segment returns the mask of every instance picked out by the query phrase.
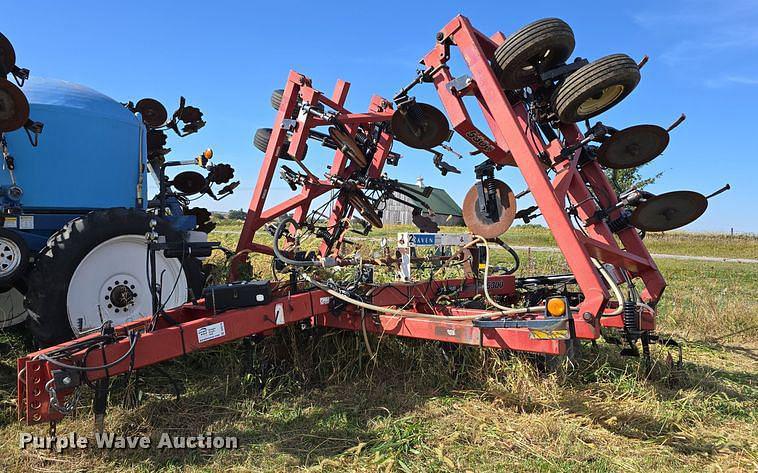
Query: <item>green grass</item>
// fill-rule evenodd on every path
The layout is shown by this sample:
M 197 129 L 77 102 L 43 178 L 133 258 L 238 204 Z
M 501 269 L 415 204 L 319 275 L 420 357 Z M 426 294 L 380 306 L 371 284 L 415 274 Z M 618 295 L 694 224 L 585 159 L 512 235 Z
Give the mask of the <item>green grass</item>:
M 45 433 L 45 426 L 26 428 L 15 421 L 15 358 L 30 348 L 23 335 L 13 330 L 0 335 L 11 348 L 0 360 L 0 467 L 7 471 L 286 471 L 555 471 L 755 471 L 758 467 L 758 349 L 756 345 L 758 302 L 758 265 L 662 260 L 657 261 L 669 284 L 660 307 L 660 331 L 684 339 L 684 366 L 671 365 L 667 348 L 654 347 L 652 372 L 641 369 L 638 360 L 620 357 L 614 345 L 585 346 L 576 365 L 546 366 L 543 359 L 469 347 L 452 348 L 443 344 L 388 337 L 370 339 L 379 356 L 371 360 L 359 334 L 319 330 L 286 329 L 256 345 L 236 342 L 161 365 L 185 390 L 177 401 L 167 380 L 154 368 L 145 369 L 140 384 L 144 402 L 132 410 L 119 407 L 127 391 L 115 379 L 106 429 L 119 433 L 153 435 L 169 430 L 172 434 L 195 434 L 208 431 L 240 437 L 241 449 L 219 452 L 95 451 L 57 453 L 17 449 L 19 432 Z M 727 236 L 675 234 L 647 240 L 652 252 L 696 254 L 711 244 L 713 252 L 726 257 L 756 257 L 744 248 L 756 248 L 755 238 L 736 244 Z M 522 274 L 566 270 L 560 253 L 522 252 Z M 540 228 L 515 228 L 506 235 L 513 245 L 548 246 L 551 240 Z M 60 423 L 59 432 L 91 433 L 92 421 L 86 398 L 75 417 Z M 267 261 L 256 261 L 256 271 L 268 275 Z M 235 244 L 235 235 L 218 234 L 227 246 Z M 506 260 L 505 253 L 497 253 L 497 260 Z M 384 231 L 393 236 L 396 227 Z

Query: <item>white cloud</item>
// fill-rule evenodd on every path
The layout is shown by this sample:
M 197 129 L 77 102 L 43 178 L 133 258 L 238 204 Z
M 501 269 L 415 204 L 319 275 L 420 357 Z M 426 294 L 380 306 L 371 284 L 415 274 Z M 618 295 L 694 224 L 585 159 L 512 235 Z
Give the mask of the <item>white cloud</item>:
M 735 75 L 729 75 L 725 76 L 721 76 L 717 78 L 707 79 L 703 82 L 707 87 L 714 88 L 719 88 L 731 85 L 735 85 L 758 86 L 758 77 L 751 77 Z
M 669 3 L 656 3 L 655 9 L 641 11 L 632 15 L 633 21 L 664 39 L 670 38 L 669 45 L 658 54 L 663 63 L 693 77 L 699 77 L 702 85 L 710 88 L 723 87 L 727 85 L 748 86 L 757 85 L 752 72 L 757 62 L 751 59 L 758 55 L 758 3 L 754 0 L 735 0 L 728 2 L 708 0 L 681 0 Z M 730 75 L 722 74 L 724 70 L 730 70 Z

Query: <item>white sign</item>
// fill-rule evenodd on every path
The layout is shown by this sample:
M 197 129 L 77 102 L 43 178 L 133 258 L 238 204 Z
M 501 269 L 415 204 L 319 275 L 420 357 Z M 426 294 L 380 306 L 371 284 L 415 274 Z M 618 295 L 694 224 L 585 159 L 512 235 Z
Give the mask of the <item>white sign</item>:
M 19 224 L 19 229 L 25 230 L 34 229 L 34 216 L 28 215 L 24 215 L 20 217 Z
M 203 343 L 226 335 L 225 331 L 224 322 L 219 322 L 214 324 L 203 327 L 197 329 L 197 335 L 199 343 Z
M 285 322 L 284 314 L 283 305 L 282 303 L 279 303 L 275 305 L 275 321 L 276 325 L 283 325 Z
M 398 233 L 397 243 L 399 248 L 422 247 L 447 246 L 462 246 L 470 243 L 473 239 L 472 234 L 457 234 L 435 233 Z

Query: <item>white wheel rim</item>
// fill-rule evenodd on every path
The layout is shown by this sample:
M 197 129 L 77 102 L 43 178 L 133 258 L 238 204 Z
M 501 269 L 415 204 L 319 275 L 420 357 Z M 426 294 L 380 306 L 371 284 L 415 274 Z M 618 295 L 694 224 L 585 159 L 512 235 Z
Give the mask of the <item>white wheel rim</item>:
M 144 236 L 136 235 L 123 235 L 108 240 L 100 244 L 87 254 L 76 268 L 69 284 L 67 295 L 67 307 L 69 322 L 74 334 L 78 336 L 83 332 L 101 326 L 104 321 L 111 320 L 115 326 L 152 314 L 151 296 L 148 282 L 147 245 Z M 162 282 L 163 288 L 161 292 L 162 302 L 166 308 L 176 307 L 187 302 L 188 291 L 187 280 L 178 259 L 165 257 L 162 252 L 156 252 L 156 272 L 158 281 Z
M 26 319 L 27 315 L 27 311 L 24 305 L 24 297 L 19 291 L 13 288 L 0 294 L 0 328 L 7 328 L 20 323 Z
M 6 277 L 15 271 L 21 263 L 21 251 L 17 244 L 10 239 L 4 237 L 0 237 L 0 277 Z

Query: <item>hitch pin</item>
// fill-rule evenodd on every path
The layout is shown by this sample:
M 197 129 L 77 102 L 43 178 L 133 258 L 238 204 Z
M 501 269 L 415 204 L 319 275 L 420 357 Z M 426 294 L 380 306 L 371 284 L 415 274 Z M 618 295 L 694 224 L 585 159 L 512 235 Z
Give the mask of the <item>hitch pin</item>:
M 709 199 L 718 195 L 731 189 L 731 188 L 730 184 L 726 184 L 726 185 L 706 197 L 706 199 Z
M 686 116 L 683 112 L 680 117 L 673 122 L 667 129 L 666 127 L 666 132 L 670 132 L 671 131 L 680 125 L 686 118 Z

